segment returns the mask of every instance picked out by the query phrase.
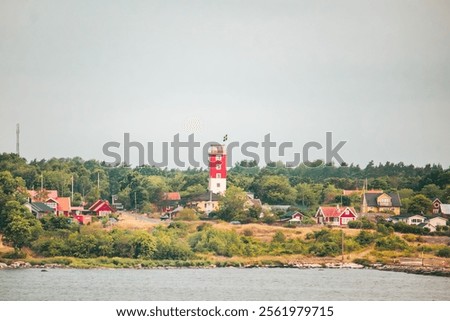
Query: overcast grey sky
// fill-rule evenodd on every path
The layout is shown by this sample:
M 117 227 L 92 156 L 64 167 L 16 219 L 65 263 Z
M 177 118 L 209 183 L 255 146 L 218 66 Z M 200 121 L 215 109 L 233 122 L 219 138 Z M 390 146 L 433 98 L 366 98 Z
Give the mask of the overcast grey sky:
M 440 163 L 447 167 L 450 163 L 450 1 L 440 1 L 362 1 L 209 0 L 205 1 L 48 1 L 0 0 L 0 152 L 15 152 L 15 123 L 21 124 L 21 155 L 28 159 L 78 156 L 103 160 L 102 145 L 109 141 L 123 142 L 123 132 L 130 132 L 131 138 L 143 143 L 169 141 L 178 131 L 184 139 L 192 129 L 200 141 L 220 140 L 226 132 L 231 141 L 261 141 L 268 132 L 276 142 L 291 141 L 298 152 L 307 141 L 316 140 L 324 145 L 326 131 L 332 131 L 336 141 L 347 140 L 340 153 L 346 162 L 365 165 L 371 160 L 412 163 L 416 165 Z

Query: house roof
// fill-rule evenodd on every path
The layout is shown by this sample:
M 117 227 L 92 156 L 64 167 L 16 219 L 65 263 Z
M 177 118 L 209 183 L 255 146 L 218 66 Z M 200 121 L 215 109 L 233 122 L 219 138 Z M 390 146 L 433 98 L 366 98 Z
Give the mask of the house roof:
M 168 193 L 164 193 L 163 199 L 165 200 L 172 201 L 177 201 L 181 199 L 180 193 L 178 192 L 166 192 Z
M 376 193 L 371 192 L 365 193 L 364 194 L 367 204 L 367 206 L 378 207 L 377 200 L 378 197 L 383 194 L 386 194 L 391 197 L 392 207 L 401 207 L 401 201 L 398 193 L 394 192 L 392 193 L 388 193 L 378 192 Z
M 345 190 L 345 189 L 342 191 L 344 196 L 349 196 L 355 194 L 363 195 L 364 190 Z M 383 193 L 383 190 L 366 190 L 366 193 Z
M 47 212 L 53 212 L 53 209 L 44 203 L 40 202 L 32 202 L 34 203 L 30 203 L 32 211 L 35 212 L 40 212 L 38 213 Z
M 252 206 L 262 207 L 262 203 L 260 199 L 249 199 L 249 201 L 254 205 Z
M 440 198 L 435 198 L 433 201 L 433 203 L 438 202 L 436 203 L 442 204 L 442 202 L 438 199 Z
M 302 216 L 304 216 L 304 214 L 298 211 L 290 211 L 281 216 L 281 218 L 292 218 L 293 215 L 297 213 L 301 215 Z
M 444 222 L 447 222 L 447 219 L 443 217 L 439 216 L 433 216 L 435 217 L 431 217 L 427 220 L 430 222 L 438 220 L 440 220 Z
M 102 200 L 100 199 L 98 200 L 92 204 L 89 208 L 89 210 L 93 210 L 92 211 L 105 201 Z
M 71 208 L 71 202 L 70 197 L 58 197 L 57 200 L 58 204 L 57 206 L 57 210 L 60 211 L 70 212 Z
M 443 214 L 450 215 L 450 204 L 440 204 L 441 212 Z
M 212 196 L 209 195 L 211 194 L 209 193 L 205 193 L 197 196 L 194 196 L 188 200 L 190 201 L 188 202 L 194 202 L 209 201 L 211 197 L 212 202 L 213 201 L 217 201 L 220 199 L 220 195 L 218 194 L 212 193 Z
M 99 210 L 102 207 L 106 205 L 112 212 L 114 212 L 116 211 L 114 207 L 111 206 L 107 200 L 97 200 L 89 209 L 89 210 L 95 212 Z
M 47 199 L 50 198 L 54 199 L 58 198 L 58 191 L 56 190 L 43 190 L 44 193 L 46 193 L 46 197 Z M 32 200 L 35 200 L 38 195 L 39 193 L 40 195 L 40 191 L 32 190 L 27 190 L 28 195 L 30 196 Z
M 339 207 L 333 206 L 327 207 L 329 206 L 322 206 L 324 207 L 319 207 L 318 212 L 321 211 L 325 217 L 339 217 L 343 214 L 346 209 L 349 209 L 356 217 L 356 212 L 354 208 L 350 207 Z

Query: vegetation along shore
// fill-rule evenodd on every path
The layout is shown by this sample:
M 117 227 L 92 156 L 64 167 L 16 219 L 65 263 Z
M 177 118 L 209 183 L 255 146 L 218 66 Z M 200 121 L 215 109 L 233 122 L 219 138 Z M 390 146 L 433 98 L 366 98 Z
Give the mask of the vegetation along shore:
M 171 170 L 148 167 L 133 168 L 126 166 L 110 168 L 96 161 L 84 161 L 78 158 L 27 161 L 14 154 L 1 154 L 0 162 L 0 269 L 36 267 L 45 270 L 56 268 L 202 268 L 225 267 L 253 268 L 262 267 L 311 268 L 364 268 L 446 276 L 450 275 L 450 233 L 447 225 L 432 226 L 434 198 L 444 205 L 450 202 L 450 171 L 438 165 L 418 167 L 387 163 L 376 166 L 371 162 L 363 169 L 352 165 L 287 168 L 277 163 L 261 168 L 242 161 L 228 171 L 226 193 L 218 198 L 216 206 L 210 212 L 192 203 L 195 198 L 199 204 L 208 184 L 208 171 L 200 169 Z M 385 210 L 363 213 L 361 199 L 366 195 L 361 189 L 384 191 L 377 194 L 381 198 L 390 198 L 400 204 L 394 211 Z M 318 208 L 350 208 L 358 215 L 344 221 L 318 220 Z M 412 218 L 406 215 L 416 215 L 426 223 L 412 225 L 404 221 Z M 55 212 L 46 213 L 43 204 L 51 205 L 52 200 L 58 203 Z M 120 210 L 115 209 L 106 213 L 102 206 L 111 207 L 114 201 L 120 202 Z M 166 195 L 181 195 L 175 205 Z M 61 204 L 70 199 L 71 205 L 67 213 Z M 99 210 L 86 213 L 92 204 L 99 204 Z M 56 195 L 53 200 L 49 190 Z

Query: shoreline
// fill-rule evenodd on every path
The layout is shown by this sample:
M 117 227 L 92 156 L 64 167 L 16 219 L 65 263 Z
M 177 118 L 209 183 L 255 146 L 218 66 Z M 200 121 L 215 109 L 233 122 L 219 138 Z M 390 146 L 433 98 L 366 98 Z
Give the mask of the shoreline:
M 131 269 L 140 270 L 163 269 L 207 269 L 230 268 L 251 269 L 264 268 L 309 269 L 344 269 L 348 270 L 359 269 L 368 269 L 382 271 L 399 272 L 422 275 L 446 277 L 450 277 L 450 269 L 444 267 L 440 268 L 436 267 L 417 266 L 394 264 L 369 264 L 365 265 L 354 263 L 323 263 L 325 264 L 309 263 L 277 264 L 230 264 L 219 265 L 214 264 L 196 265 L 195 264 L 182 266 L 169 265 L 143 266 L 139 263 L 134 266 L 120 266 L 98 265 L 86 267 L 78 267 L 67 264 L 50 263 L 46 264 L 36 264 L 34 265 L 29 262 L 17 260 L 10 264 L 0 263 L 0 270 L 27 269 L 41 269 L 43 273 L 53 269 L 97 269 L 101 270 L 110 269 Z

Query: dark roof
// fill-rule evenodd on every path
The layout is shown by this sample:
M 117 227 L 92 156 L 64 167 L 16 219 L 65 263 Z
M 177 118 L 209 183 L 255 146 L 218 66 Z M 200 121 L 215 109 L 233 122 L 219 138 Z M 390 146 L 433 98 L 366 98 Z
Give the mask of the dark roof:
M 194 196 L 188 199 L 188 202 L 194 202 L 209 201 L 210 199 L 213 201 L 217 201 L 220 199 L 220 195 L 218 194 L 212 193 L 212 197 L 209 192 L 200 195 Z
M 40 202 L 34 202 L 32 203 L 31 204 L 31 208 L 33 212 L 39 212 L 37 213 L 48 212 L 53 212 L 53 209 L 44 203 Z
M 390 193 L 364 193 L 365 199 L 366 197 L 367 206 L 378 207 L 377 200 L 377 199 L 380 195 L 385 194 L 389 195 L 391 198 L 392 203 L 392 207 L 401 207 L 401 201 L 399 196 L 397 192 L 394 192 Z
M 291 219 L 294 214 L 298 213 L 302 216 L 304 216 L 304 214 L 299 211 L 290 211 L 286 213 L 281 216 L 282 219 L 287 219 L 287 218 Z

